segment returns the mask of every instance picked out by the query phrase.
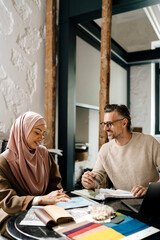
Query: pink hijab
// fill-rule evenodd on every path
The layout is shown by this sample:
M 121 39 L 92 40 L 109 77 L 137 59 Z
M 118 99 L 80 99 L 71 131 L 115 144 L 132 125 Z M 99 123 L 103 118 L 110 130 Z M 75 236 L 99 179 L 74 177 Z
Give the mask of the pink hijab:
M 49 180 L 49 170 L 48 153 L 47 149 L 43 146 L 38 146 L 34 151 L 28 147 L 26 140 L 30 133 L 33 127 L 43 124 L 47 125 L 44 119 L 41 115 L 33 112 L 26 112 L 16 119 L 11 128 L 10 137 L 8 142 L 6 151 L 2 153 L 2 154 L 7 161 L 14 175 L 22 189 L 29 194 L 34 195 L 39 195 L 44 194 L 47 188 Z

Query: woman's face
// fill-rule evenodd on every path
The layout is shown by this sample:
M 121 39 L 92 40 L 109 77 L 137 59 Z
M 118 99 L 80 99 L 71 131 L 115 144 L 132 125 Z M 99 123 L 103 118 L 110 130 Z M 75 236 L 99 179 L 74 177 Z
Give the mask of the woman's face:
M 27 146 L 28 144 L 29 148 L 34 149 L 36 149 L 37 145 L 38 147 L 42 141 L 44 137 L 44 134 L 46 130 L 46 126 L 43 124 L 41 125 L 40 125 L 33 127 L 27 139 Z

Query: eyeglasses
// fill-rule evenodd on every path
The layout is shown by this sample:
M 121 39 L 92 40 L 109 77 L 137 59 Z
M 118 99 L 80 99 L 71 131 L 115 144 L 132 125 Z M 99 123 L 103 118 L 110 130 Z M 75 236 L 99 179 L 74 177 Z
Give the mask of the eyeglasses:
M 119 121 L 122 121 L 124 118 L 120 119 L 119 119 L 115 121 L 111 122 L 102 122 L 100 123 L 103 128 L 106 126 L 109 128 L 111 128 L 113 124 Z

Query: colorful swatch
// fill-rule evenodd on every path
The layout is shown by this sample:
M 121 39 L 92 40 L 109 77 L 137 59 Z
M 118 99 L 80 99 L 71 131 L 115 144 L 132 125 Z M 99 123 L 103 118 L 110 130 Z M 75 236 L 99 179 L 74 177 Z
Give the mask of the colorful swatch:
M 71 239 L 76 240 L 96 240 L 101 240 L 105 237 L 108 240 L 118 240 L 125 236 L 119 233 L 113 229 L 106 226 L 102 225 L 98 223 L 93 223 L 93 222 L 75 228 L 68 231 L 67 231 L 62 232 Z
M 83 222 L 83 224 L 80 224 L 73 226 L 72 224 L 72 228 L 67 228 L 63 229 L 63 234 L 64 234 L 71 239 L 76 240 L 104 240 L 102 239 L 109 240 L 116 240 L 125 239 L 125 237 L 130 236 L 134 236 L 135 233 L 142 232 L 146 229 L 146 230 L 149 229 L 149 226 L 142 222 L 129 216 L 120 213 L 116 213 L 117 216 L 119 216 L 124 219 L 123 221 L 118 224 L 116 223 L 101 223 L 87 222 Z

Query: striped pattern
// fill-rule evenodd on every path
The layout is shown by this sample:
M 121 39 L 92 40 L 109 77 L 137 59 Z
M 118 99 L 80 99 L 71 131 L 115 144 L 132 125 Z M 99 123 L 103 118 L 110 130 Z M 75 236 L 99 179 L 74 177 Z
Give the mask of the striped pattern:
M 91 223 L 83 224 L 81 226 L 74 228 L 71 229 L 67 231 L 64 231 L 63 234 L 64 234 L 71 239 L 76 240 L 101 240 L 105 237 L 106 238 L 109 240 L 118 240 L 125 236 L 121 234 L 116 231 L 115 230 L 103 225 L 97 223 L 89 222 Z
M 112 223 L 104 223 L 100 224 L 100 223 L 87 222 L 87 221 L 76 224 L 72 224 L 71 226 L 68 226 L 60 232 L 62 233 L 71 239 L 76 240 L 113 240 L 128 239 L 138 240 L 142 239 L 142 237 L 150 236 L 155 233 L 160 232 L 159 229 L 154 228 L 149 226 L 144 223 L 143 223 L 138 220 L 120 213 L 116 213 L 117 215 L 122 217 L 125 220 L 118 224 Z

